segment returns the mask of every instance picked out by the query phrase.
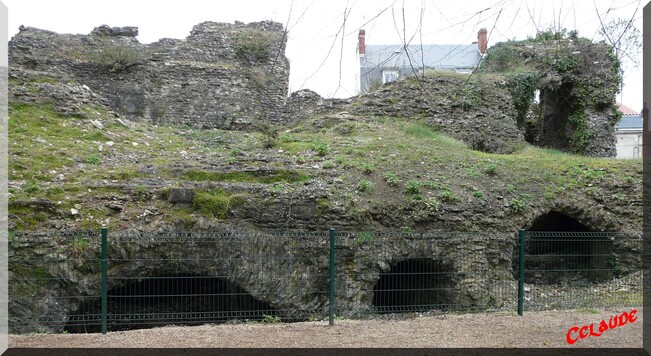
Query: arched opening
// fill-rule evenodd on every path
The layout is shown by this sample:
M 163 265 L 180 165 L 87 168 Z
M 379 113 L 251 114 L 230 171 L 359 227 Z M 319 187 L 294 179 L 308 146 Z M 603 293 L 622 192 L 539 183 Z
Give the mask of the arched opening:
M 575 219 L 564 214 L 554 211 L 550 211 L 549 213 L 542 215 L 536 219 L 528 230 L 533 231 L 567 232 L 591 232 L 592 230 Z
M 571 84 L 564 83 L 557 89 L 542 89 L 539 95 L 540 102 L 539 104 L 541 112 L 539 122 L 537 126 L 537 144 L 541 147 L 545 147 L 557 149 L 565 151 L 570 151 L 571 147 L 571 141 L 574 130 L 569 122 L 569 118 L 573 113 L 572 105 L 573 101 L 571 96 L 572 88 Z
M 373 304 L 378 313 L 389 313 L 422 311 L 434 309 L 448 309 L 453 306 L 454 281 L 454 272 L 450 267 L 432 259 L 411 259 L 394 264 L 388 272 L 380 273 L 379 279 L 374 288 Z
M 525 283 L 538 284 L 557 284 L 565 282 L 573 285 L 603 281 L 613 278 L 612 266 L 614 262 L 612 254 L 612 241 L 608 238 L 591 235 L 591 229 L 575 219 L 562 213 L 552 211 L 537 218 L 528 230 L 534 232 L 548 232 L 542 235 L 531 235 L 527 240 L 525 248 Z M 518 266 L 518 250 L 514 251 L 513 268 L 515 278 L 517 278 Z M 586 235 L 575 234 L 582 232 Z
M 149 328 L 167 325 L 199 325 L 207 323 L 221 323 L 232 320 L 260 320 L 270 316 L 277 316 L 278 312 L 267 303 L 256 299 L 242 288 L 222 278 L 188 275 L 175 275 L 137 279 L 123 278 L 123 286 L 107 291 L 108 331 L 114 331 Z M 73 319 L 69 318 L 65 331 L 72 333 L 101 332 L 101 327 L 97 321 L 101 314 L 101 299 L 81 304 L 79 310 L 84 310 L 86 315 L 77 316 Z M 93 322 L 84 323 L 85 319 Z

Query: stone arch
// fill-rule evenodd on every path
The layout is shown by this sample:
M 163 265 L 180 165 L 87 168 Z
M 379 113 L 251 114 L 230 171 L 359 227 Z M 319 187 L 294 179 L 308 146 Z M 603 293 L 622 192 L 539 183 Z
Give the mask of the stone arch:
M 267 303 L 254 297 L 241 287 L 223 278 L 212 276 L 184 274 L 169 274 L 139 279 L 124 279 L 125 283 L 108 290 L 108 331 L 115 331 L 159 327 L 165 325 L 199 325 L 207 323 L 221 323 L 231 320 L 242 319 L 259 320 L 268 315 L 278 315 L 278 311 Z M 96 298 L 80 304 L 78 310 L 74 311 L 75 319 L 69 318 L 64 330 L 71 333 L 101 332 L 100 326 L 97 321 L 101 314 L 101 299 Z M 85 311 L 80 317 L 79 310 Z
M 569 236 L 561 234 L 551 234 L 547 236 L 537 237 L 527 240 L 526 249 L 526 269 L 531 272 L 525 274 L 525 283 L 542 284 L 556 284 L 563 281 L 584 282 L 594 282 L 612 279 L 613 275 L 609 268 L 612 262 L 610 256 L 613 249 L 612 241 L 608 238 L 588 235 L 584 236 L 578 235 Z M 572 216 L 561 212 L 552 210 L 535 218 L 527 230 L 537 232 L 548 232 L 591 233 L 596 231 Z M 517 268 L 518 258 L 517 251 L 514 251 L 513 268 L 515 278 L 517 278 Z
M 542 231 L 565 232 L 592 232 L 593 230 L 575 218 L 559 211 L 553 210 L 539 216 L 531 222 L 531 225 L 526 229 L 530 231 Z
M 455 295 L 453 295 L 455 283 L 454 277 L 455 273 L 452 266 L 439 260 L 428 258 L 415 258 L 401 261 L 392 265 L 388 272 L 381 272 L 373 290 L 373 306 L 378 313 L 389 313 L 422 311 L 434 309 L 447 309 L 454 305 Z

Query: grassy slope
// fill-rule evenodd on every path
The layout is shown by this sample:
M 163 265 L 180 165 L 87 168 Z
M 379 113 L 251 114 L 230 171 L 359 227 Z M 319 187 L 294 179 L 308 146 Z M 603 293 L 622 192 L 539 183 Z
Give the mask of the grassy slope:
M 197 206 L 184 209 L 173 208 L 165 199 L 165 187 L 182 185 L 190 181 L 222 181 L 260 184 L 271 192 L 317 180 L 338 177 L 336 184 L 330 188 L 330 198 L 325 204 L 348 202 L 361 213 L 386 204 L 411 206 L 416 214 L 429 214 L 461 203 L 499 202 L 506 215 L 524 213 L 533 202 L 577 194 L 579 190 L 588 195 L 607 194 L 610 199 L 626 201 L 627 194 L 606 187 L 641 187 L 641 161 L 589 158 L 527 146 L 512 155 L 498 155 L 469 150 L 464 144 L 433 131 L 417 121 L 379 117 L 336 120 L 320 129 L 313 125 L 316 118 L 293 128 L 282 128 L 275 139 L 263 134 L 216 130 L 196 130 L 185 127 L 157 127 L 141 124 L 128 128 L 106 119 L 102 130 L 82 119 L 59 116 L 51 107 L 10 103 L 9 119 L 10 187 L 10 220 L 16 229 L 51 229 L 53 220 L 70 227 L 95 228 L 109 217 L 127 222 L 148 210 L 163 221 L 190 220 L 199 215 L 228 219 L 228 208 L 246 198 L 239 193 L 209 188 L 198 192 L 199 200 L 214 207 Z M 27 204 L 37 198 L 51 200 L 52 206 Z M 122 206 L 119 214 L 106 203 L 116 201 Z M 80 211 L 75 215 L 70 214 L 71 208 Z

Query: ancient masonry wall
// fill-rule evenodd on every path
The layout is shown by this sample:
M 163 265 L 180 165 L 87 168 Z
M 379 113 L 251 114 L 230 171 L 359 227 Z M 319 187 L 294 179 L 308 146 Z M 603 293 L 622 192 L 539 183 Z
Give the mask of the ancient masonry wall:
M 31 81 L 52 78 L 57 81 L 68 81 L 88 87 L 106 100 L 109 107 L 123 118 L 136 121 L 148 120 L 155 124 L 185 124 L 199 128 L 247 128 L 261 122 L 282 123 L 281 113 L 288 93 L 289 63 L 285 55 L 286 36 L 282 24 L 267 21 L 245 24 L 238 22 L 231 24 L 207 22 L 196 25 L 186 39 L 163 39 L 151 44 L 142 44 L 137 41 L 138 28 L 132 27 L 113 28 L 106 26 L 97 27 L 90 35 L 68 35 L 32 28 L 21 27 L 20 32 L 9 42 L 10 77 L 18 84 L 23 78 Z

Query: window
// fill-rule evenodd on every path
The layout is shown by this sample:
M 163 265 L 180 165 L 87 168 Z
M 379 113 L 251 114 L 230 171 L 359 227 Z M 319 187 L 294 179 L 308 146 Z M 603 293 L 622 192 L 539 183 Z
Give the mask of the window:
M 387 83 L 392 82 L 398 79 L 399 77 L 399 72 L 396 70 L 384 70 L 382 71 L 383 79 L 383 83 Z

